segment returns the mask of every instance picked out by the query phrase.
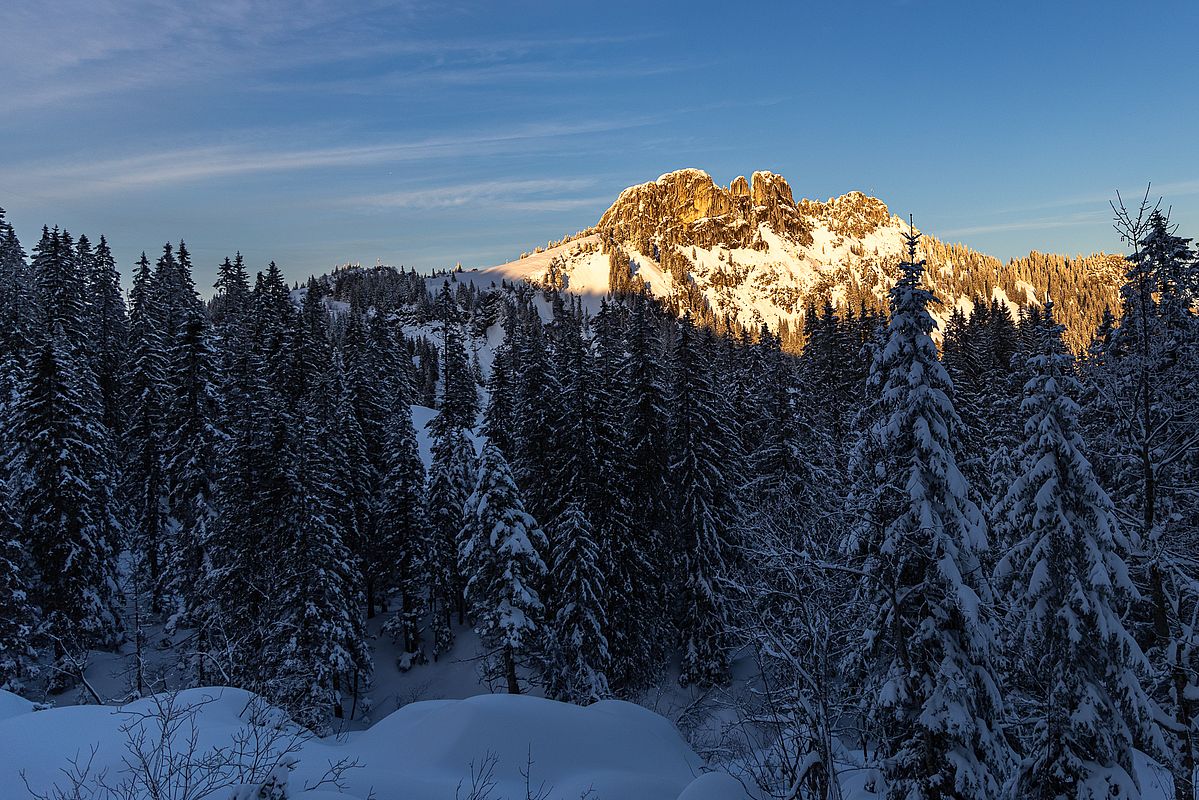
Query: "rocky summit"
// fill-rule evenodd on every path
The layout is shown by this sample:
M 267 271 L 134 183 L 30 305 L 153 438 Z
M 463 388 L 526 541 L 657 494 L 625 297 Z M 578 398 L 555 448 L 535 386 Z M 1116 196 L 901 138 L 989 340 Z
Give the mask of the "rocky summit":
M 802 320 L 809 309 L 830 305 L 844 308 L 883 307 L 902 255 L 908 222 L 891 213 L 884 201 L 855 190 L 825 201 L 795 198 L 791 184 L 782 176 L 766 170 L 736 177 L 724 187 L 701 169 L 677 170 L 623 190 L 595 226 L 550 247 L 489 271 L 590 295 L 633 290 L 650 292 L 674 308 L 717 326 L 732 329 L 769 325 L 798 347 L 802 339 Z M 943 324 L 956 307 L 966 313 L 979 302 L 1004 304 L 1016 315 L 1022 307 L 1043 304 L 1050 290 L 1072 346 L 1080 349 L 1088 341 L 1106 308 L 1118 305 L 1116 291 L 1124 269 L 1122 257 L 1101 254 L 1074 258 L 1037 253 L 1005 262 L 923 232 L 919 254 L 929 262 L 925 280 L 941 301 L 931 312 Z

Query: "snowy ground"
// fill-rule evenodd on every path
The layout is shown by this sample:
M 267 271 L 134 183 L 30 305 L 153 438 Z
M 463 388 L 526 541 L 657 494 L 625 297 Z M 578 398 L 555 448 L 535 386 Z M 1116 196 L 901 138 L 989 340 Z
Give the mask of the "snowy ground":
M 171 699 L 179 713 L 174 737 L 160 736 L 161 706 L 149 698 L 121 707 L 78 706 L 39 711 L 13 695 L 0 694 L 0 797 L 26 797 L 27 787 L 42 793 L 71 785 L 63 770 L 74 757 L 84 786 L 118 786 L 154 773 L 164 782 L 184 776 L 187 765 L 214 758 L 224 777 L 209 797 L 225 799 L 238 784 L 252 793 L 273 775 L 287 782 L 290 799 L 375 798 L 382 800 L 441 800 L 454 797 L 495 798 L 541 797 L 550 800 L 582 798 L 640 800 L 732 800 L 744 794 L 737 783 L 723 774 L 704 775 L 704 765 L 666 720 L 636 705 L 610 700 L 584 708 L 526 696 L 490 695 L 463 700 L 434 700 L 409 704 L 380 720 L 369 729 L 327 739 L 304 737 L 256 711 L 253 696 L 237 689 L 190 689 Z M 149 789 L 140 785 L 136 796 L 149 796 Z M 136 766 L 148 754 L 149 770 Z M 471 790 L 487 784 L 491 790 L 471 794 Z M 231 745 L 241 754 L 230 759 Z

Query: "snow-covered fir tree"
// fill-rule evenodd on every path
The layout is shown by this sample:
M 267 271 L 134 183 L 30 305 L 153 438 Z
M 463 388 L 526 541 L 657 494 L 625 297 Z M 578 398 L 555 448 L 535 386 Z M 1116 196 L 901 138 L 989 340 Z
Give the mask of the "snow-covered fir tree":
M 578 704 L 587 704 L 608 697 L 610 693 L 607 676 L 611 658 L 604 631 L 608 628 L 604 580 L 600 555 L 590 524 L 578 504 L 571 502 L 551 526 L 550 537 L 556 544 L 550 582 L 556 595 L 557 611 L 550 627 L 547 644 L 549 673 L 547 691 L 553 697 Z
M 677 604 L 682 656 L 680 683 L 705 687 L 725 684 L 730 678 L 732 603 L 729 594 L 738 580 L 732 528 L 738 511 L 733 471 L 738 467 L 736 437 L 728 426 L 729 412 L 715 388 L 709 366 L 710 346 L 696 331 L 690 317 L 683 317 L 676 349 L 670 472 L 673 482 L 675 540 L 679 549 Z
M 1142 595 L 1133 631 L 1153 666 L 1152 692 L 1170 723 L 1165 726 L 1177 799 L 1193 795 L 1199 752 L 1199 629 L 1196 625 L 1199 612 L 1199 565 L 1193 556 L 1199 539 L 1199 430 L 1199 321 L 1194 308 L 1199 295 L 1199 264 L 1188 240 L 1176 235 L 1167 215 L 1145 202 L 1133 211 L 1118 207 L 1117 230 L 1133 249 L 1121 293 L 1120 325 L 1100 331 L 1085 372 L 1089 382 L 1087 421 L 1096 445 L 1098 470 L 1111 484 L 1122 529 L 1139 544 L 1129 564 Z
M 137 266 L 130 298 L 129 353 L 124 384 L 125 422 L 122 441 L 123 483 L 122 491 L 132 532 L 137 541 L 138 560 L 152 599 L 151 606 L 156 611 L 162 608 L 164 551 L 167 537 L 167 519 L 168 485 L 165 467 L 165 411 L 169 398 L 167 353 L 169 344 L 160 326 L 159 304 L 149 260 L 143 252 Z
M 441 357 L 442 383 L 439 405 L 446 423 L 464 429 L 470 429 L 474 427 L 479 409 L 478 397 L 473 373 L 470 366 L 465 347 L 461 312 L 447 282 L 443 286 L 437 298 L 437 306 L 442 328 Z
M 907 237 L 908 256 L 890 296 L 891 315 L 885 343 L 876 354 L 870 377 L 875 399 L 871 423 L 858 450 L 860 481 L 849 509 L 858 518 L 849 546 L 864 556 L 860 592 L 862 643 L 860 656 L 864 718 L 869 722 L 888 799 L 996 798 L 1012 755 L 1002 727 L 1004 703 L 994 662 L 996 643 L 988 586 L 980 573 L 988 544 L 986 526 L 954 461 L 954 429 L 958 421 L 950 399 L 952 387 L 930 335 L 935 325 L 928 309 L 935 297 L 920 285 L 925 263 L 917 258 L 918 235 Z
M 1075 368 L 1048 303 L 1037 327 L 1038 351 L 1028 359 L 1033 376 L 1025 387 L 1025 441 L 1019 452 L 1021 473 L 1010 487 L 1001 506 L 1001 520 L 1014 544 L 996 567 L 996 578 L 1007 596 L 1007 651 L 1013 666 L 1009 681 L 1019 694 L 1014 701 L 1022 731 L 1022 759 L 1010 782 L 1009 796 L 1093 799 L 1140 797 L 1133 764 L 1134 742 L 1154 742 L 1154 709 L 1138 675 L 1148 664 L 1124 622 L 1129 603 L 1137 596 L 1126 561 L 1132 547 L 1119 525 L 1111 499 L 1095 479 L 1079 431 Z
M 671 431 L 668 394 L 669 358 L 663 342 L 665 328 L 643 299 L 635 300 L 625 333 L 626 355 L 619 372 L 622 384 L 614 384 L 613 403 L 625 413 L 620 421 L 625 436 L 619 452 L 612 454 L 617 469 L 625 473 L 629 517 L 627 535 L 609 543 L 611 564 L 607 577 L 610 631 L 608 637 L 612 658 L 610 681 L 616 690 L 639 690 L 651 685 L 663 668 L 672 634 L 668 576 L 673 576 L 668 553 L 672 537 L 672 484 L 669 477 Z
M 22 540 L 27 547 L 38 579 L 34 600 L 43 613 L 42 626 L 56 656 L 114 642 L 119 634 L 120 617 L 116 572 L 116 545 L 104 515 L 109 509 L 103 497 L 107 477 L 94 469 L 101 460 L 104 434 L 80 386 L 80 367 L 59 324 L 44 337 L 13 415 L 14 438 L 20 449 L 10 466 L 9 480 Z
M 171 374 L 167 378 L 172 391 L 165 403 L 166 418 L 164 426 L 162 471 L 167 485 L 166 503 L 174 532 L 163 566 L 166 593 L 176 601 L 178 610 L 186 621 L 202 601 L 196 593 L 204 570 L 206 541 L 217 512 L 217 448 L 223 434 L 218 427 L 221 411 L 210 326 L 200 309 L 192 309 L 185 318 L 170 351 Z
M 404 651 L 410 659 L 421 652 L 420 632 L 422 619 L 426 612 L 429 543 L 432 533 L 427 523 L 424 491 L 425 471 L 419 455 L 417 439 L 409 406 L 404 396 L 396 399 L 388 429 L 385 450 L 387 469 L 383 481 L 383 494 L 379 512 L 377 541 L 390 566 L 390 581 L 398 593 L 399 604 L 395 615 L 387 624 L 388 630 L 403 642 Z
M 498 657 L 502 677 L 509 693 L 521 693 L 516 666 L 535 650 L 543 628 L 543 606 L 536 588 L 545 576 L 546 566 L 541 554 L 547 549 L 546 537 L 534 519 L 526 512 L 507 463 L 497 447 L 489 444 L 483 451 L 474 488 L 464 507 L 464 522 L 460 556 L 461 571 L 467 578 L 465 593 L 475 627 L 489 651 Z
M 122 402 L 122 386 L 128 342 L 128 316 L 120 284 L 120 275 L 107 240 L 102 235 L 88 264 L 86 276 L 88 346 L 89 350 L 88 359 L 94 373 L 100 396 L 103 423 L 114 438 L 119 438 L 124 426 L 124 406 Z
M 37 653 L 35 638 L 37 619 L 30 595 L 31 577 L 24 548 L 18 538 L 19 530 L 10 508 L 7 484 L 0 480 L 0 610 L 0 664 L 0 689 L 16 692 L 33 672 Z
M 266 695 L 293 713 L 299 721 L 318 731 L 325 731 L 330 714 L 339 719 L 345 716 L 341 695 L 355 682 L 370 675 L 370 655 L 366 645 L 357 565 L 330 510 L 336 504 L 331 461 L 335 456 L 324 448 L 319 426 L 328 424 L 316 418 L 306 400 L 292 432 L 293 441 L 285 458 L 289 468 L 286 504 L 282 508 L 280 551 L 269 565 L 270 605 L 266 619 L 270 620 L 258 676 Z
M 458 557 L 463 533 L 463 508 L 473 489 L 476 470 L 474 449 L 462 428 L 450 426 L 439 426 L 433 430 L 431 462 L 427 478 L 426 501 L 429 547 L 426 555 L 433 612 L 434 657 L 450 649 L 454 642 L 453 619 L 456 613 L 459 624 L 465 623 L 465 580 Z

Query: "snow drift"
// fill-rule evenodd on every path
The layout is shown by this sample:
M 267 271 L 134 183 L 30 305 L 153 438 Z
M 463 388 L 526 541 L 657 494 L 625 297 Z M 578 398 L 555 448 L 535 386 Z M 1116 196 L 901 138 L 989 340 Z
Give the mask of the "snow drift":
M 548 799 L 665 800 L 718 797 L 736 800 L 740 790 L 736 782 L 702 775 L 703 763 L 667 720 L 637 705 L 609 700 L 585 708 L 526 696 L 497 695 L 411 703 L 366 730 L 326 739 L 305 736 L 247 691 L 225 688 L 203 688 L 143 699 L 118 708 L 90 706 L 33 711 L 31 705 L 0 691 L 0 798 L 27 797 L 27 787 L 42 794 L 68 785 L 71 760 L 94 781 L 101 776 L 108 786 L 130 780 L 136 751 L 158 753 L 164 708 L 173 710 L 175 725 L 164 750 L 181 757 L 191 751 L 193 761 L 215 752 L 226 773 L 207 797 L 226 799 L 242 784 L 242 795 L 272 780 L 287 783 L 289 798 L 394 798 L 440 800 L 469 795 L 473 785 L 490 785 L 490 791 L 473 796 L 497 799 L 526 797 L 526 773 L 534 794 Z M 236 751 L 240 765 L 226 757 Z M 246 766 L 256 760 L 255 775 Z

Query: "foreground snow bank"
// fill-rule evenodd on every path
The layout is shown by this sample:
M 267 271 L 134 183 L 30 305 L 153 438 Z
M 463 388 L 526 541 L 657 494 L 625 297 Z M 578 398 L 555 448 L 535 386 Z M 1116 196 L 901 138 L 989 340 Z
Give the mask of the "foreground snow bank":
M 32 712 L 35 709 L 33 703 L 7 691 L 0 690 L 0 721 L 16 716 Z
M 415 702 L 389 715 L 369 729 L 330 739 L 304 737 L 251 694 L 240 690 L 212 688 L 141 700 L 120 708 L 85 706 L 38 711 L 0 691 L 0 798 L 27 797 L 22 773 L 32 789 L 45 793 L 56 783 L 65 789 L 72 759 L 92 782 L 102 775 L 108 786 L 135 778 L 127 765 L 138 752 L 174 757 L 173 775 L 214 752 L 223 787 L 243 784 L 253 792 L 266 781 L 287 781 L 289 798 L 393 798 L 440 800 L 469 795 L 473 785 L 493 787 L 479 798 L 525 798 L 527 772 L 534 792 L 544 785 L 549 800 L 573 800 L 585 796 L 601 800 L 670 800 L 716 796 L 739 800 L 737 785 L 700 776 L 703 764 L 666 719 L 633 704 L 610 700 L 584 708 L 526 696 L 490 695 L 463 700 Z M 172 722 L 167 748 L 159 747 L 164 716 Z M 211 796 L 224 800 L 230 792 L 224 787 Z

